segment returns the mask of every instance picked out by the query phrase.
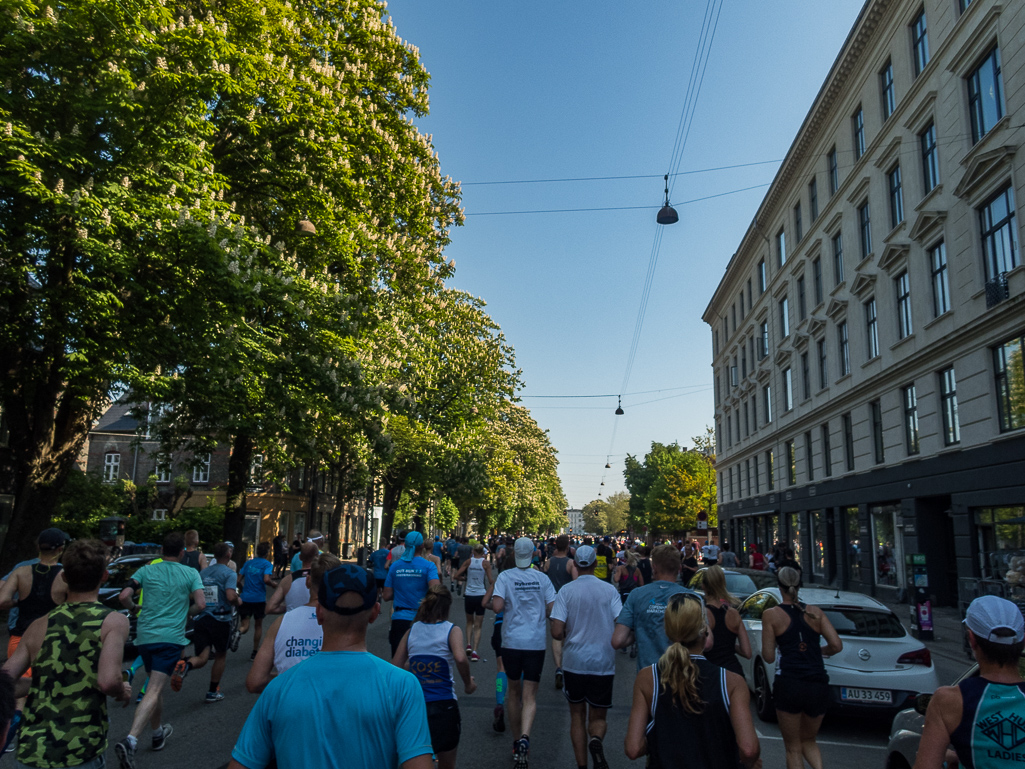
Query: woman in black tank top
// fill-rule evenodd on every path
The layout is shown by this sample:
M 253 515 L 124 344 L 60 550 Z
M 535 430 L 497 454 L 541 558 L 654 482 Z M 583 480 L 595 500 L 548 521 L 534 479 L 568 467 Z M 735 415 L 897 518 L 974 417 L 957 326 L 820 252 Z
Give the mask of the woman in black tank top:
M 743 676 L 743 670 L 737 658 L 738 653 L 749 660 L 752 654 L 750 642 L 744 625 L 736 608 L 737 601 L 727 590 L 725 575 L 721 567 L 714 565 L 703 571 L 702 579 L 709 625 L 712 632 L 713 642 L 712 647 L 706 651 L 706 658 L 714 664 L 725 669 Z
M 703 602 L 696 594 L 682 593 L 670 597 L 664 616 L 665 630 L 671 644 L 657 663 L 638 672 L 634 687 L 633 703 L 626 740 L 626 755 L 632 760 L 648 753 L 650 769 L 736 769 L 741 764 L 750 767 L 757 763 L 760 750 L 749 707 L 749 691 L 742 677 L 712 664 L 701 654 L 709 631 Z

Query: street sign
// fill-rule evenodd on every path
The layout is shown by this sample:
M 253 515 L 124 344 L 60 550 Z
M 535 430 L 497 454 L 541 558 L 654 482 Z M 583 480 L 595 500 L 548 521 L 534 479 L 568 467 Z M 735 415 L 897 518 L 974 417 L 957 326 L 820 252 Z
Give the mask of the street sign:
M 707 520 L 697 520 L 697 530 L 707 530 L 708 526 Z

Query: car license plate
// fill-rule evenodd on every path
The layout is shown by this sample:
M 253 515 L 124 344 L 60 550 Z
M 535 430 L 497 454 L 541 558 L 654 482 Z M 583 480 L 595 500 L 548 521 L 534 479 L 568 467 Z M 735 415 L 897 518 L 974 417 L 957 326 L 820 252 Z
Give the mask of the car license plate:
M 892 704 L 892 692 L 889 690 L 867 689 L 862 688 L 840 687 L 841 691 L 841 700 L 847 702 L 879 704 Z

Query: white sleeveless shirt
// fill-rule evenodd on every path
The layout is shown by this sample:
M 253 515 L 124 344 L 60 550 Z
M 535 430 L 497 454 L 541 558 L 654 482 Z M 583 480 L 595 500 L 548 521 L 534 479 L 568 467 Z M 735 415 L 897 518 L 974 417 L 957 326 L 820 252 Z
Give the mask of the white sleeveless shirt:
M 482 596 L 486 594 L 486 574 L 482 564 L 485 559 L 481 558 L 471 557 L 470 564 L 467 570 L 467 580 L 463 595 L 470 596 Z
M 317 623 L 315 606 L 301 606 L 288 612 L 282 617 L 274 643 L 274 665 L 277 671 L 281 673 L 318 652 L 321 647 L 323 639 L 322 627 Z
M 300 576 L 293 575 L 292 583 L 288 592 L 285 597 L 286 612 L 307 604 L 310 599 L 310 593 L 305 574 Z
M 410 628 L 407 643 L 410 670 L 417 678 L 423 690 L 426 702 L 457 700 L 454 684 L 455 663 L 449 643 L 449 636 L 453 626 L 453 622 L 445 621 L 431 624 L 415 621 Z

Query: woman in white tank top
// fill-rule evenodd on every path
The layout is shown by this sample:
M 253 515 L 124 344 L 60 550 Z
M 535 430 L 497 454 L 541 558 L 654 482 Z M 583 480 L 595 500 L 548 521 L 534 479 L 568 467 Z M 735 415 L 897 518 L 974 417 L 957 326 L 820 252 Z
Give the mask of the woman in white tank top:
M 484 544 L 478 543 L 474 548 L 472 555 L 460 568 L 456 578 L 466 573 L 466 585 L 464 591 L 464 607 L 466 619 L 467 652 L 471 661 L 479 661 L 478 646 L 480 642 L 485 611 L 483 604 L 483 600 L 488 588 L 494 581 L 489 561 L 484 558 Z

